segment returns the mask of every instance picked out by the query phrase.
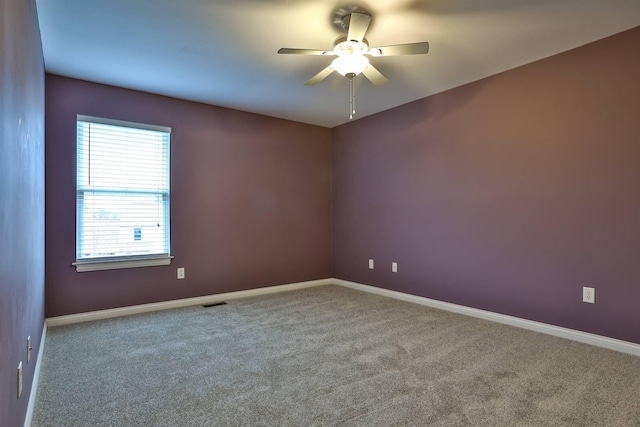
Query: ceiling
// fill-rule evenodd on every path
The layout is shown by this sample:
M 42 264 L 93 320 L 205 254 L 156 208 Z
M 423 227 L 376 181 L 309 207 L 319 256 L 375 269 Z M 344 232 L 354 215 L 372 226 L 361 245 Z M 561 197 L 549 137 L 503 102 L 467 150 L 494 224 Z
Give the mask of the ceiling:
M 305 86 L 304 82 L 328 65 L 332 58 L 319 56 L 277 55 L 277 50 L 282 47 L 331 50 L 335 39 L 341 34 L 334 19 L 357 8 L 374 16 L 366 37 L 373 46 L 429 41 L 431 51 L 426 55 L 372 58 L 370 62 L 391 80 L 385 86 L 375 87 L 361 75 L 356 78 L 357 119 L 546 57 L 559 53 L 640 25 L 640 0 L 384 0 L 364 2 L 273 0 L 37 0 L 46 70 L 51 73 L 191 100 L 333 128 L 348 121 L 349 87 L 347 79 L 335 73 L 315 86 Z

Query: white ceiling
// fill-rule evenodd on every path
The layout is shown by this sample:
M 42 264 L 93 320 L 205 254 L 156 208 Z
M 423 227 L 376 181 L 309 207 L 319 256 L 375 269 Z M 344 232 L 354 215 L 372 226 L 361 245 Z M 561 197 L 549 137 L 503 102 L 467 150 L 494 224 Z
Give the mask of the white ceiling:
M 52 73 L 329 127 L 348 122 L 348 80 L 336 73 L 312 88 L 303 83 L 329 64 L 332 58 L 317 56 L 277 55 L 280 47 L 330 49 L 340 33 L 333 22 L 334 18 L 355 5 L 373 15 L 373 21 L 366 36 L 372 46 L 428 41 L 431 51 L 426 55 L 372 58 L 370 62 L 389 78 L 387 86 L 375 87 L 362 76 L 356 77 L 357 119 L 561 52 L 640 25 L 640 0 L 385 0 L 362 2 L 272 0 L 37 0 L 46 69 Z

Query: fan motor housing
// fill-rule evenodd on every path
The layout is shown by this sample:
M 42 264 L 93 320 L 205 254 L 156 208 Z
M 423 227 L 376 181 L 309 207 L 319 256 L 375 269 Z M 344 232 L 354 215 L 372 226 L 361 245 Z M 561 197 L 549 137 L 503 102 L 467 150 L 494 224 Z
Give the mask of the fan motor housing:
M 349 41 L 346 36 L 342 36 L 337 39 L 334 44 L 334 50 L 335 54 L 339 56 L 358 55 L 362 55 L 368 53 L 369 49 L 369 44 L 367 40 L 363 38 L 361 42 L 353 40 Z

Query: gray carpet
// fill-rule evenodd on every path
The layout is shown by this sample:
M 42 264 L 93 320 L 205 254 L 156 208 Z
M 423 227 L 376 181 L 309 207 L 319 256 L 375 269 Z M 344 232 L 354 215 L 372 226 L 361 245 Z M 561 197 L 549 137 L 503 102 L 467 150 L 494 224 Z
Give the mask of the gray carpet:
M 49 329 L 47 336 L 33 426 L 507 426 L 640 426 L 640 358 L 519 329 L 334 286 L 321 287 L 232 301 L 227 305 L 209 308 L 193 307 Z

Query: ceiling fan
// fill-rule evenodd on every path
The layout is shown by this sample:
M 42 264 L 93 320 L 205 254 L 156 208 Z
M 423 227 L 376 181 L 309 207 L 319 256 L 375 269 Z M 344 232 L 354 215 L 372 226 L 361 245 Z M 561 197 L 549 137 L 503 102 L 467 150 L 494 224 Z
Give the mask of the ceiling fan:
M 342 36 L 335 41 L 333 50 L 325 50 L 282 48 L 278 50 L 279 54 L 317 55 L 328 56 L 338 56 L 331 64 L 307 81 L 305 85 L 311 86 L 317 84 L 336 70 L 345 77 L 352 78 L 361 73 L 375 85 L 380 86 L 389 81 L 373 66 L 365 55 L 369 55 L 374 57 L 419 54 L 426 54 L 429 50 L 429 42 L 423 42 L 370 48 L 368 41 L 364 37 L 372 20 L 369 14 L 354 12 L 342 17 L 343 26 L 348 32 L 346 37 Z
M 423 42 L 370 48 L 365 36 L 373 17 L 367 13 L 353 12 L 342 17 L 342 28 L 347 31 L 347 35 L 339 37 L 334 43 L 333 50 L 325 50 L 286 48 L 278 49 L 279 54 L 317 55 L 326 56 L 337 56 L 330 65 L 304 83 L 308 86 L 315 85 L 336 71 L 350 80 L 350 119 L 355 113 L 355 98 L 353 82 L 353 78 L 362 73 L 372 83 L 376 86 L 381 86 L 387 83 L 388 79 L 370 63 L 366 55 L 374 57 L 420 54 L 426 54 L 429 50 L 429 42 Z

